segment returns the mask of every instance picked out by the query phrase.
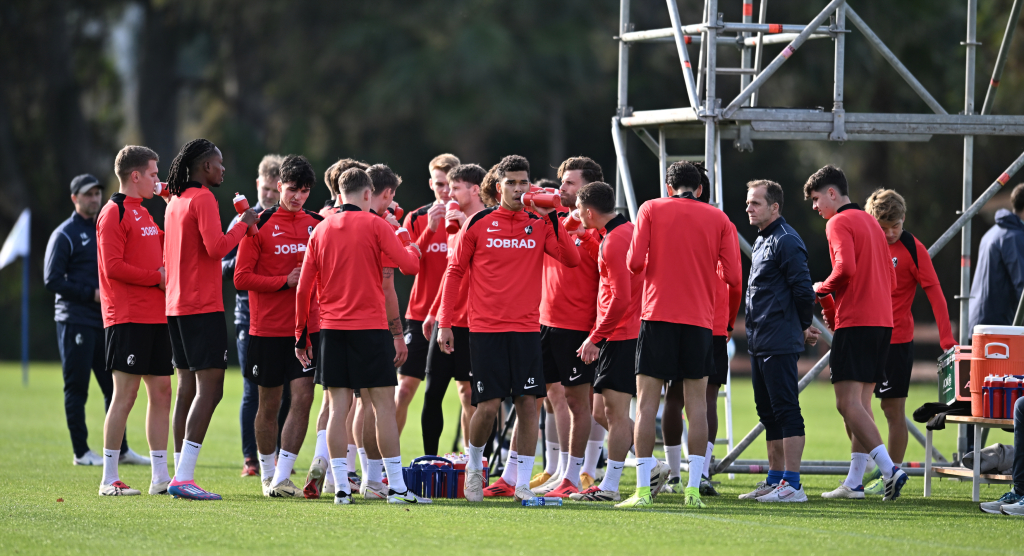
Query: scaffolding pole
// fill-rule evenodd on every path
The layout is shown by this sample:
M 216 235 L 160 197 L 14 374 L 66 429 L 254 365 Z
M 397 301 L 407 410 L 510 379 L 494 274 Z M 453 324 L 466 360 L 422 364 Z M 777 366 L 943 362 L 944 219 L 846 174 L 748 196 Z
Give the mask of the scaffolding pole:
M 1008 19 L 1007 24 L 997 57 L 993 72 L 986 94 L 981 113 L 983 115 L 991 113 L 992 106 L 994 103 L 994 98 L 1006 63 L 1008 50 L 1013 38 L 1022 5 L 1022 0 L 1015 0 Z

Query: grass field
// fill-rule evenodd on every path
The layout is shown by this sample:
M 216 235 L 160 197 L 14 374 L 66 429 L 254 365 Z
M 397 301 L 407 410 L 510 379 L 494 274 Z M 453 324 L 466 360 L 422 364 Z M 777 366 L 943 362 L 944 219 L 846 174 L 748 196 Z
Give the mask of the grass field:
M 970 499 L 970 483 L 933 482 L 934 498 L 922 499 L 922 479 L 913 477 L 897 503 L 883 504 L 878 496 L 864 501 L 825 501 L 818 495 L 836 485 L 838 477 L 803 476 L 810 503 L 770 506 L 736 500 L 761 477 L 739 474 L 734 481 L 721 476 L 720 498 L 707 499 L 708 509 L 697 512 L 683 510 L 681 495 L 661 495 L 652 511 L 619 511 L 608 506 L 570 503 L 560 508 L 521 508 L 506 500 L 474 504 L 439 500 L 431 507 L 405 507 L 359 501 L 354 506 L 336 507 L 327 499 L 315 501 L 262 498 L 257 478 L 239 478 L 241 461 L 238 416 L 242 380 L 236 368 L 229 370 L 224 399 L 216 413 L 200 458 L 196 476 L 201 485 L 224 496 L 224 501 L 203 503 L 149 496 L 104 499 L 97 496 L 101 468 L 74 467 L 63 410 L 62 382 L 58 364 L 33 364 L 30 385 L 23 389 L 18 365 L 0 364 L 0 536 L 0 554 L 57 553 L 143 553 L 280 554 L 385 552 L 407 554 L 585 553 L 590 554 L 654 553 L 807 554 L 1021 553 L 1022 520 L 982 514 Z M 847 459 L 849 448 L 829 384 L 816 381 L 801 397 L 807 428 L 806 459 Z M 740 438 L 756 423 L 749 380 L 736 382 L 735 433 Z M 87 408 L 91 447 L 99 451 L 103 416 L 102 396 L 94 382 Z M 404 459 L 421 454 L 418 396 L 402 439 Z M 141 393 L 128 427 L 129 444 L 140 453 L 148 453 L 143 431 L 145 399 Z M 144 492 L 150 476 L 149 467 L 124 466 L 121 479 Z M 449 422 L 441 449 L 451 445 L 458 402 L 452 388 L 446 401 Z M 908 406 L 915 407 L 936 397 L 934 385 L 914 386 Z M 956 442 L 954 431 L 936 433 L 936 446 L 948 456 Z M 311 430 L 296 467 L 302 473 L 310 462 L 315 436 Z M 1006 486 L 982 485 L 982 499 L 998 499 Z M 743 458 L 765 458 L 764 441 L 757 441 Z M 923 449 L 912 440 L 907 460 L 923 460 Z M 1010 434 L 994 430 L 989 442 L 1013 443 Z M 635 475 L 627 469 L 622 491 L 631 493 Z

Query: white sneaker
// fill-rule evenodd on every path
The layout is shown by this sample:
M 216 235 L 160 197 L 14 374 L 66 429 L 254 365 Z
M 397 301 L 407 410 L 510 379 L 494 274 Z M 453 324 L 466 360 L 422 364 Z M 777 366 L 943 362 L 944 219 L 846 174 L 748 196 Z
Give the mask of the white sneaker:
M 280 483 L 270 488 L 270 497 L 280 497 L 285 498 L 289 497 L 294 498 L 302 498 L 304 497 L 302 489 L 298 487 L 289 479 L 285 479 Z
M 408 489 L 403 493 L 397 493 L 393 490 L 389 490 L 387 497 L 387 502 L 390 504 L 433 504 L 431 499 L 418 496 L 409 489 Z
M 515 491 L 514 498 L 518 504 L 525 500 L 531 499 L 537 496 L 528 486 L 517 486 Z
M 150 458 L 136 453 L 130 449 L 119 456 L 119 464 L 124 465 L 124 464 L 131 465 L 144 465 L 149 466 L 151 463 Z
M 133 489 L 119 480 L 111 484 L 107 485 L 101 485 L 99 489 L 99 496 L 136 496 L 141 494 L 140 490 Z
M 652 500 L 656 498 L 657 494 L 661 492 L 663 486 L 667 483 L 671 470 L 669 466 L 660 460 L 656 460 L 656 465 L 652 468 L 650 476 L 650 488 Z
M 544 496 L 557 488 L 561 484 L 563 477 L 559 474 L 555 474 L 540 486 L 531 490 L 538 496 Z
M 821 497 L 828 499 L 864 499 L 865 495 L 863 490 L 863 486 L 859 486 L 855 489 L 852 489 L 844 484 L 840 484 L 840 486 L 833 491 L 822 493 Z
M 103 466 L 103 458 L 98 454 L 89 449 L 82 457 L 73 457 L 73 465 L 98 466 Z
M 334 495 L 334 505 L 348 505 L 352 503 L 352 499 L 351 495 L 344 492 L 339 492 Z
M 470 502 L 481 502 L 483 499 L 483 491 L 484 471 L 467 468 L 465 477 L 464 490 L 465 499 Z
M 753 491 L 738 496 L 739 500 L 749 500 L 756 499 L 762 496 L 764 496 L 770 493 L 775 489 L 775 485 L 771 485 L 763 480 L 758 483 Z
M 261 480 L 262 492 L 265 497 L 272 497 L 271 491 L 272 491 L 271 485 L 272 477 L 268 477 Z
M 756 498 L 757 501 L 770 503 L 775 502 L 779 503 L 804 502 L 808 501 L 806 494 L 802 488 L 797 489 L 787 482 L 782 480 L 776 489 L 769 493 L 760 497 Z
M 388 499 L 389 491 L 389 487 L 382 482 L 365 480 L 361 489 L 361 493 L 366 500 L 383 500 Z
M 168 494 L 168 488 L 170 484 L 170 480 L 165 482 L 157 483 L 151 483 L 149 489 L 149 495 L 164 495 Z

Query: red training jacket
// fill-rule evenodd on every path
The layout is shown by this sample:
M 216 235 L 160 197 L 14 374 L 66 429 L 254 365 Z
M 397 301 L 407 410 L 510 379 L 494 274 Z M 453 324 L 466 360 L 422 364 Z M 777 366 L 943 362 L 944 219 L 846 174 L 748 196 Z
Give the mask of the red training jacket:
M 468 277 L 471 273 L 468 269 L 460 285 L 455 304 L 451 309 L 449 319 L 453 327 L 469 328 L 469 313 L 468 308 L 470 279 Z M 442 281 L 434 300 L 429 310 L 429 314 L 438 317 L 443 296 L 446 272 L 442 277 Z M 447 250 L 449 266 L 459 238 L 459 233 L 447 235 Z M 464 221 L 463 226 L 471 220 L 475 212 Z
M 914 335 L 914 321 L 911 308 L 917 289 L 917 284 L 921 285 L 930 301 L 940 335 L 940 344 L 943 350 L 947 350 L 956 344 L 953 336 L 946 302 L 931 259 L 925 246 L 916 237 L 904 230 L 898 241 L 888 246 L 894 265 L 896 277 L 896 288 L 892 294 L 893 318 L 893 330 L 891 344 L 912 342 Z
M 859 208 L 858 204 L 850 203 L 840 208 L 836 215 L 827 221 L 826 232 L 833 269 L 829 276 L 818 289 L 819 294 L 832 293 L 835 299 L 835 318 L 834 329 L 859 326 L 893 327 L 892 293 L 896 286 L 896 276 L 885 235 L 875 219 Z
M 742 299 L 742 285 L 731 287 L 725 281 L 720 279 L 715 289 L 715 313 L 713 329 L 713 336 L 728 336 L 734 325 Z M 737 249 L 735 264 L 741 268 L 740 253 Z M 724 275 L 722 266 L 719 262 L 718 271 L 720 277 Z M 736 227 L 730 222 L 734 234 L 736 234 Z
M 569 330 L 588 331 L 593 329 L 596 319 L 599 274 L 597 261 L 590 256 L 582 240 L 574 239 L 580 258 L 580 265 L 570 268 L 551 258 L 545 258 L 543 264 L 543 279 L 539 321 L 542 325 Z M 585 231 L 585 235 L 593 235 L 594 231 Z M 569 213 L 563 213 L 558 216 L 564 218 Z
M 224 311 L 222 291 L 221 259 L 237 245 L 245 234 L 247 226 L 239 220 L 226 234 L 222 233 L 218 202 L 208 187 L 190 181 L 180 196 L 172 197 L 165 212 L 166 316 L 180 316 Z
M 647 201 L 641 206 L 628 256 L 629 269 L 635 274 L 647 269 L 643 299 L 642 320 L 678 323 L 713 329 L 715 306 L 715 289 L 719 281 L 724 280 L 729 287 L 739 287 L 742 278 L 736 229 L 722 211 L 695 199 L 688 191 L 682 195 Z M 722 268 L 722 278 L 717 271 L 720 263 Z
M 429 229 L 427 214 L 433 203 L 419 208 L 407 215 L 403 224 L 419 247 L 422 253 L 419 272 L 417 274 L 411 291 L 405 316 L 409 320 L 422 321 L 426 318 L 431 304 L 437 296 L 448 261 L 448 235 L 446 231 L 446 222 L 442 219 L 434 232 Z
M 346 204 L 341 207 L 341 212 L 326 219 L 312 231 L 303 263 L 296 295 L 295 334 L 298 348 L 306 347 L 307 322 L 311 318 L 309 305 L 313 287 L 317 284 L 320 307 L 321 329 L 342 330 L 388 330 L 382 283 L 382 259 L 385 255 L 396 261 L 404 274 L 413 275 L 418 271 L 419 261 L 412 247 L 404 248 L 391 226 L 381 218 L 354 205 Z
M 538 332 L 544 254 L 556 258 L 568 267 L 580 265 L 579 254 L 573 241 L 553 212 L 546 219 L 523 210 L 512 211 L 500 206 L 482 210 L 471 218 L 460 231 L 453 257 L 446 271 L 442 302 L 438 314 L 439 328 L 451 327 L 452 311 L 458 301 L 459 289 L 464 279 L 469 279 L 469 327 L 471 332 Z
M 309 238 L 313 231 L 324 218 L 305 209 L 294 213 L 276 206 L 260 213 L 257 236 L 243 238 L 239 246 L 234 279 L 236 289 L 249 292 L 250 321 L 249 326 L 250 335 L 262 337 L 290 337 L 293 333 L 296 290 L 287 286 L 287 275 L 299 266 L 299 254 L 305 255 Z M 314 293 L 309 310 L 309 333 L 319 332 L 319 307 Z
M 597 262 L 600 274 L 600 288 L 597 307 L 597 321 L 589 340 L 596 345 L 602 340 L 616 341 L 636 339 L 639 335 L 641 304 L 646 271 L 642 270 L 636 274 L 631 274 L 627 265 L 627 255 L 635 226 L 622 216 L 618 215 L 605 225 L 606 234 L 600 244 L 599 258 Z
M 113 195 L 98 215 L 96 227 L 99 268 L 99 286 L 101 297 L 101 310 L 105 327 L 126 323 L 155 324 L 166 323 L 164 292 L 159 289 L 160 277 L 159 268 L 164 266 L 163 257 L 164 232 L 157 226 L 147 209 L 141 205 L 142 199 L 119 193 Z

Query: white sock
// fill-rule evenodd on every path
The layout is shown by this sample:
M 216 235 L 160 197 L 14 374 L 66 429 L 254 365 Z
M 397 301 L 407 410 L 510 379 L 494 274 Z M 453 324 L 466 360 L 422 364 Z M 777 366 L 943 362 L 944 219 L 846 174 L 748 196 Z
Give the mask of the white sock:
M 596 476 L 597 468 L 597 464 L 601 454 L 603 443 L 603 439 L 601 440 L 589 440 L 585 449 L 585 454 L 581 469 L 581 473 L 587 473 L 592 477 Z
M 469 460 L 467 464 L 467 469 L 479 470 L 483 470 L 483 457 L 484 447 L 476 447 L 467 441 L 466 445 L 469 457 Z
M 118 467 L 120 453 L 120 449 L 109 450 L 104 448 L 103 452 L 104 456 L 103 471 L 103 475 L 101 485 L 109 485 L 119 480 Z
M 688 468 L 689 470 L 687 487 L 700 487 L 701 471 L 704 466 L 705 457 L 691 454 L 688 459 Z
M 704 463 L 703 471 L 703 475 L 710 478 L 710 466 L 713 456 L 714 445 L 712 442 L 708 442 Z
M 350 485 L 347 479 L 348 467 L 347 458 L 332 458 L 330 461 L 334 479 L 334 483 L 338 492 L 339 490 L 347 494 L 351 494 Z
M 383 478 L 383 460 L 369 460 L 368 458 L 367 463 L 366 479 L 369 481 L 382 482 Z
M 388 487 L 397 493 L 405 493 L 407 489 L 403 473 L 401 455 L 383 459 L 383 463 L 386 468 L 389 482 Z
M 518 453 L 515 451 L 509 450 L 504 470 L 501 477 L 506 483 L 513 487 L 517 485 L 518 473 Z
M 516 484 L 528 488 L 535 460 L 535 456 L 530 456 L 518 455 L 516 467 L 517 471 Z
M 176 472 L 179 463 L 181 454 L 181 452 L 174 452 L 173 455 L 174 468 Z
M 565 475 L 569 468 L 569 454 L 566 450 L 566 452 L 559 452 L 559 469 L 558 476 L 560 481 Z
M 851 460 L 850 469 L 847 477 L 843 484 L 852 489 L 862 486 L 864 472 L 869 460 L 869 455 L 855 452 L 851 454 Z
M 600 490 L 619 491 L 619 484 L 624 463 L 607 460 L 607 468 L 604 477 L 600 486 Z
M 890 457 L 884 444 L 881 444 L 870 451 L 870 456 L 882 473 L 883 479 L 886 481 L 890 480 L 893 474 L 894 464 Z
M 546 463 L 544 472 L 554 476 L 558 470 L 559 456 L 559 446 L 557 442 L 546 442 Z
M 360 469 L 362 470 L 364 477 L 369 474 L 368 459 L 365 448 L 357 448 L 357 454 L 360 465 Z
M 180 482 L 189 481 L 194 480 L 194 473 L 199 453 L 202 445 L 185 439 L 183 443 L 183 449 L 177 469 L 175 478 Z
M 275 476 L 276 466 L 274 453 L 268 454 L 258 454 L 258 458 L 261 474 L 261 481 L 269 478 L 271 479 Z
M 580 476 L 584 463 L 584 458 L 574 457 L 570 455 L 568 469 L 565 474 L 564 478 L 569 480 L 578 489 L 580 485 Z
M 674 446 L 664 446 L 666 462 L 670 468 L 670 478 L 680 477 L 681 458 L 682 450 L 681 444 Z
M 289 478 L 297 457 L 297 455 L 281 449 L 278 456 L 278 461 L 272 482 L 272 486 L 277 486 Z
M 152 475 L 152 483 L 155 484 L 162 483 L 170 481 L 170 477 L 166 458 L 167 452 L 165 449 L 161 451 L 150 451 Z
M 347 448 L 347 470 L 350 472 L 355 470 L 355 465 L 357 457 L 357 447 L 353 444 L 349 444 Z
M 319 457 L 329 460 L 331 459 L 327 445 L 327 438 L 326 429 L 321 431 L 317 431 L 317 436 L 314 454 L 314 458 Z
M 656 464 L 656 461 L 654 457 L 647 457 L 645 458 L 637 458 L 637 464 L 636 468 L 637 472 L 637 488 L 650 487 L 650 475 Z

